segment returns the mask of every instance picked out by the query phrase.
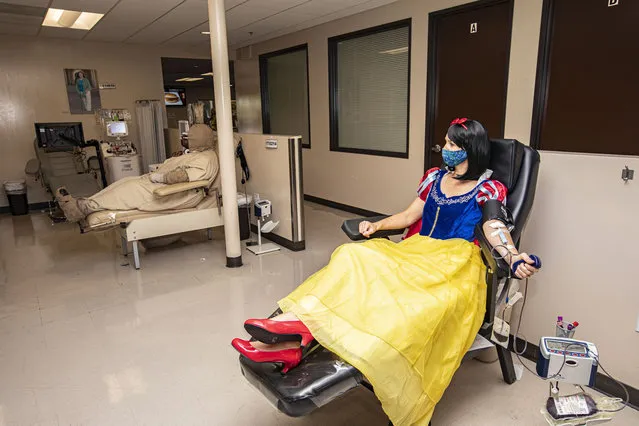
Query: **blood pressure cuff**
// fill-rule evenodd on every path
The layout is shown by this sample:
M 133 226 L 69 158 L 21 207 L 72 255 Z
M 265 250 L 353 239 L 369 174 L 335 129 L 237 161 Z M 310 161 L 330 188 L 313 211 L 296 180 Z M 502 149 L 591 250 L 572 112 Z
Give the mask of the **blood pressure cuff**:
M 501 201 L 497 200 L 487 200 L 484 204 L 482 208 L 482 224 L 494 220 L 498 220 L 502 222 L 507 228 L 510 231 L 515 228 L 513 219 L 511 214 Z

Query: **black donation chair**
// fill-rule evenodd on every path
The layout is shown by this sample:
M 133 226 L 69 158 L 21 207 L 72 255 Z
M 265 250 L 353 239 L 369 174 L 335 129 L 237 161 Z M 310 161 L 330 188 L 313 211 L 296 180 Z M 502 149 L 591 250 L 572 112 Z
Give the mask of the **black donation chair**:
M 254 386 L 279 410 L 290 416 L 297 417 L 304 416 L 361 385 L 373 391 L 370 385 L 359 371 L 332 353 L 320 346 L 311 350 L 298 366 L 283 375 L 275 364 L 267 363 L 256 363 L 240 355 L 240 364 L 243 375 Z M 534 199 L 540 161 L 539 152 L 512 139 L 491 140 L 491 158 L 490 167 L 494 172 L 492 178 L 499 180 L 509 189 L 506 206 L 512 214 L 515 226 L 511 234 L 517 247 L 532 207 Z M 491 249 L 479 225 L 476 232 L 482 251 L 482 255 L 487 266 L 487 302 L 485 318 L 479 334 L 490 340 L 497 303 L 497 290 L 499 285 L 509 279 L 509 266 L 502 260 L 494 258 L 491 254 Z M 510 385 L 516 380 L 511 352 L 497 344 L 497 351 L 504 381 Z M 343 222 L 342 229 L 351 239 L 356 241 L 365 239 L 358 231 L 359 224 L 363 219 L 353 219 Z M 403 233 L 403 231 L 382 231 L 372 236 L 373 238 L 386 237 Z M 374 222 L 380 220 L 387 216 L 380 216 L 365 219 Z M 280 314 L 279 310 L 272 315 Z M 467 355 L 472 355 L 472 349 Z

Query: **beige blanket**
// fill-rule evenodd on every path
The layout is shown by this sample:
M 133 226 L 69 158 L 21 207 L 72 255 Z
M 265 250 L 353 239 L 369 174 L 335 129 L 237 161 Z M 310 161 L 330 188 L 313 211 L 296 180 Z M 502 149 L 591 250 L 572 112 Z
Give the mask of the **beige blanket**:
M 204 189 L 194 189 L 179 193 L 160 197 L 154 194 L 154 189 L 165 186 L 165 184 L 155 183 L 150 180 L 149 173 L 141 176 L 124 178 L 116 182 L 89 198 L 93 202 L 91 207 L 96 210 L 137 210 L 151 212 L 192 208 L 198 205 L 205 196 Z M 195 152 L 168 159 L 155 171 L 159 173 L 166 173 L 178 167 L 184 167 L 189 177 L 189 182 L 205 180 L 210 182 L 210 188 L 217 178 L 219 169 L 219 161 L 216 153 L 212 150 Z

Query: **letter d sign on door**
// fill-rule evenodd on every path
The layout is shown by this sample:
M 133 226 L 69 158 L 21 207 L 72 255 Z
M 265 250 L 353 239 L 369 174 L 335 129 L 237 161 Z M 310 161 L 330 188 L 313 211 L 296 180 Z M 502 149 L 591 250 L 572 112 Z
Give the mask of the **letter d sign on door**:
M 608 7 L 616 6 L 619 5 L 619 0 L 608 0 Z

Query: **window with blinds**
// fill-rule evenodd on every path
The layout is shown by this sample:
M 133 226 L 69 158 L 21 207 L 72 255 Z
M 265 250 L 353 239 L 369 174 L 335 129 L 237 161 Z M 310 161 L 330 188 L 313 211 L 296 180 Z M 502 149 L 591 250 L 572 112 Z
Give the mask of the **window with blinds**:
M 335 37 L 329 39 L 329 66 L 331 150 L 376 155 L 408 158 L 409 89 L 411 20 L 404 20 L 389 24 Z
M 310 148 L 309 102 L 308 89 L 307 54 L 307 45 L 302 45 L 279 51 L 261 55 L 259 59 L 260 65 L 261 92 L 263 132 L 267 134 L 277 134 L 294 136 L 301 135 L 303 147 Z

